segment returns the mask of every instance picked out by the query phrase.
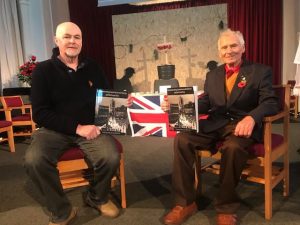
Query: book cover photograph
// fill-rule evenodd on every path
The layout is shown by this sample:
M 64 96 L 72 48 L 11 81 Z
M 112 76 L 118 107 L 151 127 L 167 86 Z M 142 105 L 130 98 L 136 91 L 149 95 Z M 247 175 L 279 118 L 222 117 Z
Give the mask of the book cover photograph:
M 194 92 L 193 87 L 181 87 L 177 88 L 168 88 L 167 92 L 168 96 L 168 100 L 170 107 L 168 112 L 170 129 L 177 131 L 181 131 L 194 130 L 198 131 L 198 116 L 197 101 L 195 101 L 195 96 Z
M 96 93 L 95 116 L 95 125 L 101 129 L 101 133 L 114 134 L 126 134 L 126 132 L 128 125 L 127 107 L 127 103 L 128 93 L 120 91 L 114 91 L 98 89 Z

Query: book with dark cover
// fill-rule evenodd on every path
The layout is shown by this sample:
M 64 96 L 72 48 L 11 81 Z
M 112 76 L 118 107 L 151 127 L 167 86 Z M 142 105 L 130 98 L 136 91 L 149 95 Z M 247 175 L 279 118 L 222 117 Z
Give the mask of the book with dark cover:
M 168 88 L 167 90 L 168 100 L 170 107 L 168 112 L 170 129 L 177 131 L 185 131 L 194 130 L 198 131 L 198 112 L 197 103 L 194 92 L 193 87 L 180 87 L 178 88 Z
M 112 134 L 126 134 L 126 132 L 128 125 L 127 107 L 127 103 L 128 93 L 123 91 L 115 91 L 98 89 L 96 93 L 95 116 L 95 125 L 101 128 L 101 133 Z

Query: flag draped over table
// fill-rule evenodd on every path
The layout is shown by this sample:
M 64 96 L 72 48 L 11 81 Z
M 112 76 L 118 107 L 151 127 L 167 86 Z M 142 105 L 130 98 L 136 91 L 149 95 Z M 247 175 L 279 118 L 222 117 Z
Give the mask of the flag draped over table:
M 174 131 L 169 131 L 169 125 L 168 114 L 162 110 L 160 104 L 163 98 L 163 95 L 156 94 L 149 95 L 147 94 L 143 95 L 135 93 L 132 93 L 132 100 L 133 102 L 131 106 L 128 110 L 129 112 L 129 121 L 133 137 L 140 136 L 148 136 L 153 135 L 151 136 L 168 137 L 174 137 L 177 133 Z

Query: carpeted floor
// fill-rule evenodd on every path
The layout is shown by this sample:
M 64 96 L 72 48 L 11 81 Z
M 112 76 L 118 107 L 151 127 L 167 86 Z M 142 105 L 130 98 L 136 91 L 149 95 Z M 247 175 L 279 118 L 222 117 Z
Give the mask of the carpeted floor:
M 82 203 L 81 194 L 86 188 L 78 188 L 67 191 L 68 196 L 73 205 L 80 207 L 79 216 L 71 225 L 161 225 L 161 218 L 172 205 L 171 185 L 172 149 L 172 139 L 151 137 L 143 138 L 134 138 L 127 136 L 120 136 L 119 139 L 124 146 L 127 199 L 128 209 L 123 209 L 120 216 L 115 219 L 109 219 L 99 216 L 97 212 Z M 39 204 L 44 204 L 43 199 L 26 175 L 22 165 L 22 159 L 30 140 L 26 139 L 20 139 L 17 144 L 16 153 L 9 153 L 6 145 L 0 144 L 0 225 L 48 225 L 48 212 Z M 279 184 L 273 192 L 273 219 L 267 222 L 264 218 L 264 191 L 262 185 L 242 181 L 238 187 L 242 202 L 238 215 L 240 219 L 240 224 L 247 225 L 296 225 L 300 224 L 300 157 L 296 150 L 300 148 L 299 135 L 300 123 L 292 123 L 290 137 L 290 156 L 291 160 L 290 169 L 290 197 L 282 197 L 282 188 Z M 215 213 L 212 201 L 218 189 L 217 185 L 218 177 L 211 174 L 204 174 L 203 180 L 204 184 L 204 197 L 198 200 L 200 211 L 183 224 L 189 225 L 213 225 Z M 118 203 L 119 187 L 112 191 L 112 198 Z

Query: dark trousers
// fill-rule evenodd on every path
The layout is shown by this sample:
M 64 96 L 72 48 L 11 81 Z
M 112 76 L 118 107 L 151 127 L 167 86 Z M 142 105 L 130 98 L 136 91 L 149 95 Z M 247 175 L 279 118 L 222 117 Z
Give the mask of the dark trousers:
M 41 128 L 32 134 L 32 141 L 25 155 L 25 168 L 27 173 L 45 198 L 46 207 L 51 213 L 51 221 L 56 223 L 67 219 L 71 211 L 72 207 L 63 190 L 59 177 L 59 173 L 56 167 L 59 157 L 70 147 L 76 143 L 83 151 L 87 159 L 94 169 L 94 180 L 91 184 L 89 189 L 88 196 L 95 204 L 102 204 L 107 202 L 110 189 L 111 179 L 114 175 L 119 165 L 120 156 L 115 141 L 111 136 L 103 134 L 99 135 L 96 139 L 90 140 L 77 136 L 67 135 L 43 128 Z
M 220 184 L 220 188 L 215 200 L 215 207 L 218 213 L 235 213 L 239 206 L 239 198 L 236 192 L 236 187 L 239 181 L 243 169 L 247 161 L 248 155 L 247 148 L 254 143 L 254 139 L 238 137 L 233 134 L 236 124 L 232 123 L 216 131 L 209 133 L 188 133 L 186 132 L 177 134 L 174 141 L 174 158 L 172 182 L 176 205 L 186 206 L 195 201 L 196 194 L 196 190 L 194 189 L 195 177 L 194 165 L 195 161 L 195 151 L 203 149 L 213 149 L 219 140 L 223 140 L 223 145 L 218 149 L 221 153 L 220 172 L 219 180 Z

